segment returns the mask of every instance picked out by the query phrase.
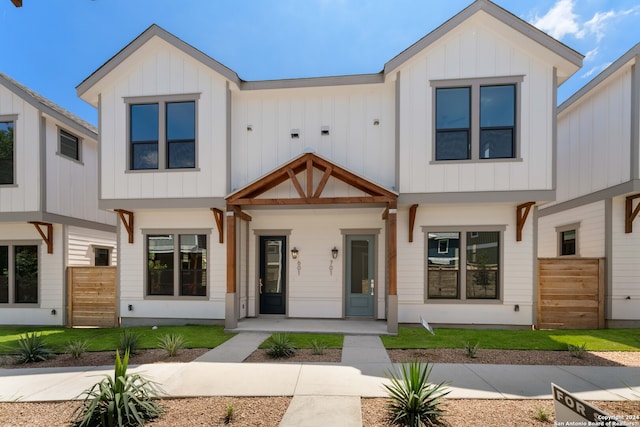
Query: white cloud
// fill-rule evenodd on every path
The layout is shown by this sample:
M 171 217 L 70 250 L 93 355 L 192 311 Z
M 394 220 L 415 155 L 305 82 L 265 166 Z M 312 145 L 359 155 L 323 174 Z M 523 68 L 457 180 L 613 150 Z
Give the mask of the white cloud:
M 585 54 L 584 62 L 587 62 L 593 60 L 597 56 L 599 52 L 599 48 L 597 47 L 589 51 Z
M 557 39 L 562 39 L 565 35 L 570 34 L 574 35 L 578 39 L 584 37 L 584 31 L 579 29 L 581 28 L 576 20 L 577 16 L 573 11 L 574 5 L 573 0 L 558 0 L 556 4 L 542 17 L 536 17 L 533 22 L 533 25 Z
M 592 33 L 596 35 L 597 41 L 599 41 L 604 37 L 605 33 L 606 26 L 608 21 L 613 18 L 617 15 L 614 11 L 603 12 L 605 13 L 596 12 L 591 20 L 585 22 L 584 27 L 588 33 Z
M 610 65 L 611 65 L 611 62 L 606 62 L 608 63 L 601 64 L 593 67 L 581 75 L 582 78 L 587 78 L 592 76 L 598 74 L 605 69 Z

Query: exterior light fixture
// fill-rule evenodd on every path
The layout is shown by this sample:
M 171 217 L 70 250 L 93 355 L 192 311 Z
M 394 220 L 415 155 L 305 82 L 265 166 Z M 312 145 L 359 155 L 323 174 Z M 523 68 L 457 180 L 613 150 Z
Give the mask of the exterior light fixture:
M 297 259 L 298 258 L 299 250 L 295 247 L 291 249 L 291 254 L 293 259 Z
M 130 304 L 128 306 L 128 311 L 133 311 L 133 306 L 134 305 Z
M 520 308 L 518 304 L 517 303 L 514 307 L 514 311 L 517 312 L 521 309 Z
M 51 315 L 55 316 L 57 313 L 56 309 L 52 309 L 51 311 Z
M 339 250 L 334 246 L 332 250 L 331 251 L 332 257 L 333 259 L 337 259 Z

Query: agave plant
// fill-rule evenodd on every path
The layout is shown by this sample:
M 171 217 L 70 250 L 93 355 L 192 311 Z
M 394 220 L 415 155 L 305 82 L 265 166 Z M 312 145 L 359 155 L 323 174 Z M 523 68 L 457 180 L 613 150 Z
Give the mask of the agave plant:
M 178 354 L 179 350 L 183 349 L 185 344 L 184 338 L 178 334 L 166 334 L 158 338 L 158 346 L 166 352 L 169 357 L 174 357 Z
M 76 417 L 72 424 L 77 427 L 117 426 L 122 427 L 143 425 L 147 421 L 159 417 L 163 412 L 162 408 L 154 398 L 160 397 L 161 391 L 155 383 L 138 374 L 127 374 L 129 352 L 125 352 L 122 360 L 118 350 L 116 354 L 114 377 L 107 376 L 102 380 L 83 393 L 84 397 L 82 404 L 76 411 Z
M 30 363 L 47 360 L 51 357 L 52 353 L 50 349 L 45 346 L 45 341 L 42 335 L 35 332 L 31 333 L 27 333 L 18 340 L 18 347 L 14 350 L 17 354 L 17 361 L 21 363 Z
M 413 427 L 428 426 L 434 426 L 439 424 L 440 420 L 444 415 L 443 404 L 444 398 L 449 392 L 446 383 L 433 384 L 428 381 L 432 368 L 428 363 L 411 362 L 407 364 L 402 364 L 399 373 L 388 373 L 387 375 L 392 384 L 384 386 L 388 393 L 390 401 L 387 407 L 391 424 Z
M 132 330 L 128 329 L 123 329 L 120 335 L 118 349 L 124 353 L 128 353 L 134 355 L 138 352 L 140 345 L 140 337 L 137 333 Z
M 79 359 L 88 349 L 88 340 L 72 340 L 67 343 L 64 347 L 65 352 L 70 354 L 73 359 Z
M 288 335 L 289 334 L 277 333 L 271 336 L 267 342 L 268 346 L 267 353 L 270 357 L 275 359 L 280 358 L 287 358 L 292 357 L 295 353 L 296 347 L 290 339 Z

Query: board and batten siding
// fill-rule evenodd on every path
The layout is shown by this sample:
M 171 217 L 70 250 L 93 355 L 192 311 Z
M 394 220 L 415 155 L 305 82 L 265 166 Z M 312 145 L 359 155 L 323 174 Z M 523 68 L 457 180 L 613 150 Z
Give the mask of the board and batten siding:
M 119 311 L 122 318 L 189 319 L 224 319 L 224 305 L 226 289 L 226 245 L 219 243 L 218 231 L 212 213 L 208 209 L 192 210 L 175 209 L 173 210 L 139 210 L 135 212 L 134 244 L 129 244 L 127 232 L 120 233 L 118 238 L 119 250 Z M 145 272 L 147 268 L 147 255 L 145 251 L 145 237 L 142 233 L 143 229 L 179 231 L 180 229 L 197 230 L 207 230 L 208 240 L 207 272 L 209 287 L 207 299 L 189 300 L 176 297 L 146 299 Z M 133 311 L 128 311 L 128 304 L 133 305 Z
M 134 57 L 125 59 L 108 78 L 109 82 L 101 93 L 100 109 L 101 121 L 101 198 L 108 199 L 188 198 L 207 197 L 224 197 L 227 193 L 226 183 L 227 99 L 226 80 L 204 65 L 176 48 L 156 37 L 141 47 Z M 161 95 L 200 94 L 197 101 L 196 170 L 128 172 L 127 155 L 128 148 L 127 107 L 124 97 L 160 96 Z
M 617 320 L 637 320 L 640 312 L 640 264 L 639 259 L 640 237 L 640 226 L 636 220 L 634 224 L 634 229 L 632 233 L 625 233 L 624 217 L 625 213 L 625 196 L 613 198 L 612 207 L 612 240 L 611 269 L 612 288 L 610 297 L 612 306 L 611 318 Z
M 311 151 L 351 171 L 388 188 L 395 186 L 395 141 L 394 82 L 389 83 L 285 89 L 234 91 L 232 106 L 232 148 L 231 183 L 232 189 L 238 189 L 304 153 Z M 292 129 L 299 130 L 299 138 L 291 138 Z M 329 131 L 325 136 L 321 132 L 324 126 Z
M 398 322 L 403 323 L 417 323 L 421 315 L 427 322 L 453 324 L 481 324 L 530 325 L 532 322 L 534 262 L 533 245 L 533 223 L 531 215 L 525 224 L 522 241 L 516 243 L 515 205 L 508 204 L 480 205 L 454 204 L 456 205 L 420 205 L 417 210 L 412 244 L 408 240 L 409 226 L 408 222 L 409 210 L 406 206 L 398 209 Z M 506 226 L 503 237 L 501 250 L 503 254 L 503 281 L 500 285 L 502 300 L 488 302 L 478 301 L 468 302 L 456 301 L 450 302 L 425 300 L 425 234 L 430 227 L 450 227 L 451 232 L 457 231 L 458 227 L 487 226 L 485 225 Z M 519 312 L 514 311 L 514 304 L 519 304 Z
M 624 67 L 558 115 L 558 169 L 557 202 L 569 200 L 631 180 L 630 172 L 631 90 L 631 67 Z
M 478 13 L 442 37 L 400 67 L 400 164 L 399 177 L 401 193 L 424 193 L 490 191 L 547 190 L 553 189 L 552 176 L 553 155 L 554 73 L 553 66 L 546 62 L 541 48 L 521 34 L 482 13 Z M 430 82 L 434 80 L 469 79 L 507 76 L 523 76 L 516 114 L 520 116 L 520 158 L 512 161 L 452 162 L 434 162 L 434 90 Z
M 560 256 L 558 249 L 559 238 L 556 228 L 572 224 L 578 224 L 577 256 L 582 257 L 601 258 L 605 257 L 605 201 L 601 201 L 570 209 L 551 215 L 539 217 L 539 233 L 538 251 L 539 257 L 548 258 Z M 541 209 L 541 214 L 545 211 Z
M 0 212 L 33 212 L 41 209 L 40 202 L 40 116 L 39 111 L 19 96 L 0 84 L 0 116 L 18 116 L 14 122 L 14 159 L 15 165 L 14 186 L 0 186 Z
M 93 266 L 95 258 L 94 248 L 109 248 L 111 256 L 109 266 L 115 266 L 117 263 L 116 234 L 102 231 L 83 228 L 70 226 L 67 230 L 68 247 L 67 254 L 67 266 Z

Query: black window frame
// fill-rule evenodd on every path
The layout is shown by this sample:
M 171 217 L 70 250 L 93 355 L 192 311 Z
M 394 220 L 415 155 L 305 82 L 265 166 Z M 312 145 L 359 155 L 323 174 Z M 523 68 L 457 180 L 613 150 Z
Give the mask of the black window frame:
M 4 147 L 0 146 L 0 186 L 8 185 L 16 185 L 16 179 L 16 116 L 0 116 L 0 124 L 6 124 L 10 135 L 10 141 L 11 139 L 9 150 Z M 1 128 L 0 132 L 5 132 Z
M 17 306 L 22 307 L 35 307 L 39 305 L 40 299 L 41 260 L 40 253 L 40 246 L 38 243 L 29 241 L 19 242 L 0 242 L 0 248 L 4 249 L 6 260 L 0 260 L 0 266 L 2 269 L 0 272 L 0 308 L 5 307 Z M 31 265 L 25 264 L 21 267 L 18 266 L 19 252 L 26 249 L 32 251 L 36 255 Z M 34 273 L 36 277 L 23 277 Z M 21 297 L 27 297 L 27 300 L 20 301 Z M 31 286 L 27 281 L 32 281 Z M 19 268 L 22 268 L 22 274 Z M 21 286 L 22 283 L 27 286 Z

